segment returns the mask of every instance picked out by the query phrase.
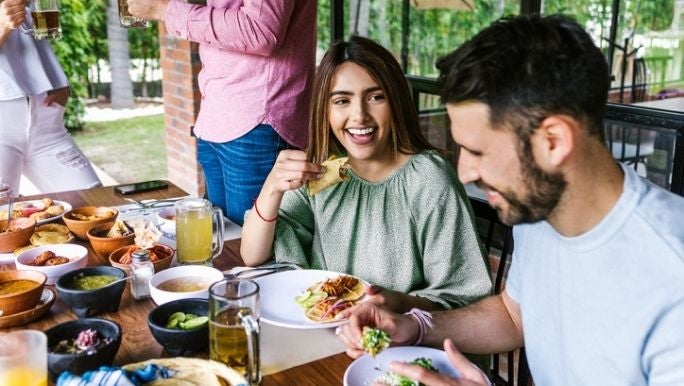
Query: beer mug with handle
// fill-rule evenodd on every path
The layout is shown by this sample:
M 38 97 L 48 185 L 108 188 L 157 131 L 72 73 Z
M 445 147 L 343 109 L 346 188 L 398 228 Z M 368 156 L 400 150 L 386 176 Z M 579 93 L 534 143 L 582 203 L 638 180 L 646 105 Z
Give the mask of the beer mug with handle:
M 31 14 L 32 28 L 22 24 L 21 28 L 22 32 L 32 35 L 36 39 L 53 39 L 60 38 L 62 34 L 60 23 L 58 0 L 29 0 L 28 4 Z
M 149 21 L 143 19 L 132 15 L 128 10 L 128 5 L 127 0 L 118 0 L 119 21 L 122 27 L 127 28 L 146 28 L 150 25 Z
M 260 311 L 259 288 L 258 284 L 251 280 L 225 279 L 213 284 L 209 290 L 209 308 L 210 322 L 209 326 L 210 344 L 210 359 L 224 363 L 242 374 L 252 386 L 258 386 L 261 380 L 259 341 L 260 331 L 259 321 Z
M 212 265 L 212 260 L 221 253 L 223 245 L 223 239 L 224 221 L 221 209 L 212 207 L 211 201 L 199 198 L 186 198 L 175 203 L 176 223 L 176 241 L 177 263 L 183 265 Z

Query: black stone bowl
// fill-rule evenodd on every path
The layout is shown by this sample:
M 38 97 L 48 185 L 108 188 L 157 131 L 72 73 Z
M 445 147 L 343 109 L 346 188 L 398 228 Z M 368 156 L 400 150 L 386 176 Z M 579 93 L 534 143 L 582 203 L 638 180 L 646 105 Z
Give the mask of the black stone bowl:
M 78 269 L 70 272 L 63 275 L 57 280 L 56 285 L 59 295 L 63 302 L 69 306 L 79 318 L 83 318 L 93 316 L 105 312 L 116 312 L 126 285 L 126 280 L 122 280 L 94 290 L 79 290 L 73 288 L 73 282 L 74 278 L 80 275 L 111 275 L 121 279 L 126 277 L 126 272 L 116 267 L 106 266 L 97 266 Z
M 149 313 L 148 318 L 148 325 L 151 332 L 156 341 L 164 347 L 171 356 L 191 356 L 199 352 L 205 351 L 208 347 L 209 341 L 209 336 L 208 323 L 200 328 L 191 330 L 171 329 L 165 327 L 168 320 L 169 316 L 175 312 L 191 313 L 200 316 L 208 316 L 208 299 L 191 298 L 189 299 L 180 299 L 171 301 L 158 306 Z
M 48 368 L 50 376 L 55 380 L 64 370 L 79 375 L 88 370 L 95 370 L 102 366 L 109 366 L 111 365 L 120 346 L 122 337 L 121 327 L 116 323 L 109 320 L 94 318 L 75 319 L 74 320 L 56 325 L 45 331 L 48 342 Z M 101 339 L 111 339 L 110 342 L 98 348 L 97 351 L 89 355 L 84 353 L 78 354 L 57 353 L 53 352 L 53 348 L 62 340 L 72 340 L 78 337 L 79 333 L 88 329 L 92 329 L 96 331 Z

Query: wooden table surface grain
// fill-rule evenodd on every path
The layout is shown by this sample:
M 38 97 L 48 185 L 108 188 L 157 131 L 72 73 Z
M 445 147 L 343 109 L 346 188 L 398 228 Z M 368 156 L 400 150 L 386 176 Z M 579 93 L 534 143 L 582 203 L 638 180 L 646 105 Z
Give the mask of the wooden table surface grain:
M 156 306 L 151 299 L 135 301 L 131 295 L 127 286 L 117 312 L 100 314 L 95 317 L 116 321 L 121 325 L 123 333 L 121 346 L 116 356 L 114 364 L 119 365 L 156 358 L 166 357 L 170 356 L 153 338 L 147 325 L 148 313 Z M 341 385 L 344 372 L 352 360 L 342 353 L 264 377 L 262 384 L 268 386 L 310 385 L 314 386 Z M 117 206 L 129 203 L 110 186 L 82 190 L 21 197 L 18 201 L 48 197 L 70 203 L 75 208 L 89 205 L 108 206 Z M 23 329 L 32 329 L 45 330 L 57 324 L 76 319 L 76 315 L 58 297 L 48 313 L 38 320 L 28 324 L 11 328 L 0 329 L 1 332 Z M 214 266 L 221 270 L 243 265 L 239 253 L 240 239 L 225 242 L 222 254 L 214 260 Z M 125 196 L 136 200 L 174 198 L 188 194 L 170 182 L 166 189 Z M 92 250 L 88 242 L 75 241 L 89 249 L 89 266 L 108 265 L 108 261 L 96 255 Z M 56 292 L 54 286 L 48 286 Z M 205 352 L 202 357 L 208 357 Z

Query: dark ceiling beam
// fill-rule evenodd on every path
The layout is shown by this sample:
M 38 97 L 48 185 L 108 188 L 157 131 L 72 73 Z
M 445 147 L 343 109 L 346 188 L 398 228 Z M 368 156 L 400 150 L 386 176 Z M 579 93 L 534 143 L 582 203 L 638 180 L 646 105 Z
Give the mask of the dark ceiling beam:
M 331 5 L 331 11 L 330 15 L 331 19 L 331 45 L 338 41 L 342 41 L 344 38 L 344 21 L 345 17 L 344 12 L 344 0 L 332 0 Z

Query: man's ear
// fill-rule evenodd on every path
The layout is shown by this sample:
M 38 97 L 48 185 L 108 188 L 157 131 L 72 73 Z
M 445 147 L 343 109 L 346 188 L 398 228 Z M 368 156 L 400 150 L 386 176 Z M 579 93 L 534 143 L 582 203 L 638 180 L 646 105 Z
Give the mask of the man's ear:
M 531 139 L 535 158 L 538 164 L 544 168 L 556 168 L 563 164 L 566 159 L 573 151 L 576 139 L 575 136 L 579 127 L 577 123 L 573 118 L 563 115 L 551 115 L 543 120 L 540 126 L 535 132 Z

